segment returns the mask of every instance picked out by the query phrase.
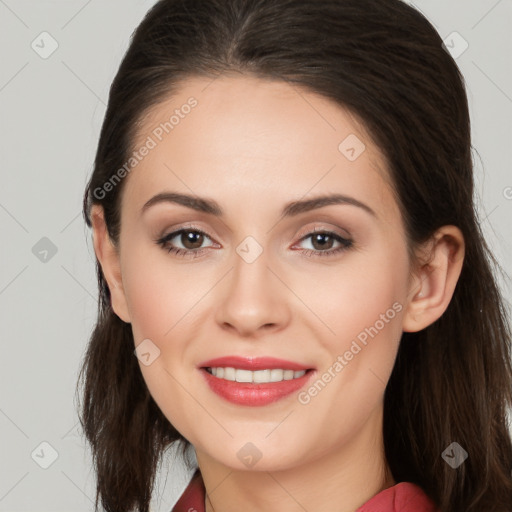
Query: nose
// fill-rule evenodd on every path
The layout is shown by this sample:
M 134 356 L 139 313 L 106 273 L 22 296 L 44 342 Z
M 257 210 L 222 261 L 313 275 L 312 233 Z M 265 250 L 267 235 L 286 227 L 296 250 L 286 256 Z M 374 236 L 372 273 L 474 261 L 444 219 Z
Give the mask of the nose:
M 234 334 L 238 337 L 252 337 L 267 334 L 271 331 L 278 331 L 284 329 L 290 322 L 290 311 L 287 293 L 291 293 L 283 283 L 284 279 L 273 269 L 269 267 L 265 251 L 255 261 L 247 262 L 236 253 L 234 259 L 234 266 L 226 277 L 224 286 L 220 289 L 215 313 L 216 321 L 221 328 Z

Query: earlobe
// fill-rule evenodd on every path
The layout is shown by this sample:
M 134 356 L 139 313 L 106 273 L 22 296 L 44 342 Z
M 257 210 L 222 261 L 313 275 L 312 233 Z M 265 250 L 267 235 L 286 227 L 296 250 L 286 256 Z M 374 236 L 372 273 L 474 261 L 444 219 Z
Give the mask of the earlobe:
M 119 252 L 110 238 L 104 218 L 103 208 L 99 205 L 93 205 L 91 209 L 91 219 L 93 234 L 93 243 L 96 256 L 101 266 L 104 277 L 107 282 L 111 297 L 112 307 L 117 316 L 125 322 L 130 323 L 130 318 L 122 281 Z
M 438 229 L 428 243 L 428 249 L 424 251 L 426 261 L 421 261 L 409 292 L 410 299 L 403 317 L 402 329 L 406 332 L 416 332 L 422 330 L 440 318 L 447 308 L 451 300 L 462 269 L 464 254 L 464 240 L 461 230 L 455 226 L 444 226 Z

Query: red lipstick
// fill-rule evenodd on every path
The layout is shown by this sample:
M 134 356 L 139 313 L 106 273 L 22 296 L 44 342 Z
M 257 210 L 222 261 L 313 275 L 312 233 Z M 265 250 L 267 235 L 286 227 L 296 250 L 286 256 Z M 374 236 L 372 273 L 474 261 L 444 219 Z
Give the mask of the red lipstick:
M 242 369 L 254 371 L 266 369 L 281 369 L 298 371 L 310 369 L 310 367 L 290 361 L 271 357 L 253 357 L 227 356 L 209 360 L 199 364 L 199 367 L 233 367 L 238 369 Z
M 302 364 L 286 360 L 269 357 L 250 357 L 228 356 L 213 359 L 200 363 L 199 368 L 211 390 L 221 397 L 230 402 L 238 405 L 253 406 L 264 406 L 290 395 L 304 386 L 314 372 L 314 369 Z M 255 383 L 251 382 L 239 382 L 218 377 L 209 372 L 210 368 L 230 368 L 253 371 L 279 369 L 297 372 L 305 370 L 305 374 L 296 378 L 274 382 Z

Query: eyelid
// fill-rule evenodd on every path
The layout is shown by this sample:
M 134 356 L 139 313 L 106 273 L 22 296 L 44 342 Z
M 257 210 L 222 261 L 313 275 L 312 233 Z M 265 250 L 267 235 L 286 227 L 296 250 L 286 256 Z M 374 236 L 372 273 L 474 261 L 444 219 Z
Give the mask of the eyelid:
M 293 249 L 307 239 L 313 237 L 315 233 L 325 234 L 336 240 L 340 247 L 323 251 L 312 249 L 300 249 L 300 252 L 303 257 L 308 257 L 312 256 L 319 257 L 333 257 L 353 247 L 354 241 L 351 235 L 347 231 L 348 235 L 338 233 L 339 227 L 317 227 L 303 228 L 302 234 L 294 237 L 299 239 L 289 248 Z M 160 246 L 165 247 L 170 241 L 184 232 L 190 231 L 198 233 L 207 237 L 212 243 L 212 245 L 196 249 L 182 249 L 177 247 L 165 248 L 170 253 L 175 253 L 175 256 L 185 258 L 191 257 L 195 258 L 200 256 L 206 252 L 208 248 L 214 248 L 219 246 L 214 237 L 209 234 L 208 231 L 196 225 L 190 223 L 184 224 L 170 230 L 154 241 Z
M 173 227 L 169 229 L 165 229 L 158 237 L 159 239 L 167 237 L 172 234 L 175 236 L 178 232 L 188 230 L 192 231 L 196 231 L 208 236 L 209 238 L 213 239 L 214 237 L 204 228 L 199 226 L 192 223 L 187 223 L 183 224 L 179 224 L 177 227 Z
M 317 227 L 317 226 L 313 228 L 309 227 L 302 228 L 294 238 L 299 238 L 296 243 L 314 232 L 333 232 L 344 238 L 351 239 L 352 237 L 348 231 L 332 226 Z M 197 231 L 207 236 L 211 239 L 216 238 L 205 229 L 192 223 L 184 223 L 186 224 L 181 224 L 168 230 L 164 230 L 161 235 L 156 238 L 161 239 L 173 234 L 176 236 L 177 232 L 185 230 L 190 230 Z
M 346 230 L 335 226 L 329 226 L 325 225 L 322 227 L 317 227 L 319 226 L 302 228 L 296 236 L 300 240 L 307 236 L 317 232 L 332 232 L 343 238 L 352 239 L 352 235 Z

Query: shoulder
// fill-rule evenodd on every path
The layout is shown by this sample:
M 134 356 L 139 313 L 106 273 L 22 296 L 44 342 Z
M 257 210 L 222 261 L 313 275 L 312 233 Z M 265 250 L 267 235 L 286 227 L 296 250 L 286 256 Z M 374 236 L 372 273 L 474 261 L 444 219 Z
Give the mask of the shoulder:
M 429 498 L 421 488 L 415 484 L 408 482 L 401 482 L 380 492 L 355 511 L 358 512 L 439 512 L 433 501 Z
M 356 512 L 439 512 L 432 500 L 428 497 L 420 487 L 410 482 L 402 482 L 380 492 L 363 505 L 358 508 Z M 185 490 L 173 508 L 171 512 L 204 512 L 205 488 L 199 469 L 194 474 Z
M 204 502 L 205 498 L 205 486 L 198 468 L 193 475 L 188 485 L 174 506 L 171 512 L 205 512 Z

